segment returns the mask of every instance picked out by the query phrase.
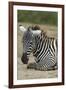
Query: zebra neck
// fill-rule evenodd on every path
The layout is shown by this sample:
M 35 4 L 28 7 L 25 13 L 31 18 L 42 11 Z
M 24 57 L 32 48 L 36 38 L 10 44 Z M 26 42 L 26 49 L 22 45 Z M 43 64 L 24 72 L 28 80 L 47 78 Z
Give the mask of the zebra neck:
M 43 33 L 41 33 L 41 35 L 36 37 L 35 39 L 35 43 L 36 47 L 34 51 L 33 50 L 33 54 L 36 58 L 38 56 L 43 47 L 45 47 L 45 42 L 49 41 L 48 40 L 48 37 Z

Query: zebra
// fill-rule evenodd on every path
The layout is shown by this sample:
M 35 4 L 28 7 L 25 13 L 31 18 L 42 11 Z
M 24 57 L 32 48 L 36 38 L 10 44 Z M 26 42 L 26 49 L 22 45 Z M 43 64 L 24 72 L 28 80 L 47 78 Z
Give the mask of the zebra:
M 23 39 L 23 54 L 21 58 L 21 59 L 24 64 L 28 64 L 27 67 L 29 69 L 33 69 L 43 71 L 51 70 L 55 70 L 58 69 L 57 61 L 58 51 L 57 39 L 48 37 L 44 31 L 40 30 L 40 27 L 36 25 L 37 26 L 29 26 L 27 29 L 22 26 L 20 26 L 20 30 L 24 32 Z M 29 57 L 32 52 L 33 54 L 33 55 L 35 58 L 35 63 L 29 63 L 28 65 Z

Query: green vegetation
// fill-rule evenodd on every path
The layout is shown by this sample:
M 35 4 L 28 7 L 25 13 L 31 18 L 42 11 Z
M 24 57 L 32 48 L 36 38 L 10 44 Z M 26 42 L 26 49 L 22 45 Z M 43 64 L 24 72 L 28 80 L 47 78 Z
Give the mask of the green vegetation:
M 37 24 L 45 24 L 56 25 L 57 27 L 57 21 L 58 23 L 57 19 L 58 21 L 58 13 L 57 12 L 53 12 L 43 11 L 36 11 L 22 10 L 18 10 L 17 13 L 18 18 L 18 22 L 25 22 Z

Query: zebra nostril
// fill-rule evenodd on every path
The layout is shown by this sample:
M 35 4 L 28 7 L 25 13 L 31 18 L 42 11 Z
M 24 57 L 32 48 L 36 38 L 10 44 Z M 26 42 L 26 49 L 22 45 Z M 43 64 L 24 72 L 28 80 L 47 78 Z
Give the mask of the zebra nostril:
M 27 57 L 27 53 L 23 53 L 22 57 L 21 58 L 21 62 L 22 60 L 23 64 L 27 64 L 29 59 Z

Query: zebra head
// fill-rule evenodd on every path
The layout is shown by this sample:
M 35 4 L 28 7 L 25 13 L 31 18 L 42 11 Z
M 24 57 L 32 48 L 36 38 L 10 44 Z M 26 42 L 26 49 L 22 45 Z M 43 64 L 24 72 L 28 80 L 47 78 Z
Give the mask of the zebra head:
M 31 55 L 31 51 L 32 53 L 35 48 L 35 42 L 36 44 L 35 40 L 35 36 L 39 35 L 41 33 L 40 29 L 39 31 L 37 26 L 31 27 L 30 25 L 27 29 L 22 26 L 20 26 L 20 30 L 23 32 L 24 32 L 23 38 L 22 42 L 23 40 L 23 54 L 21 59 L 24 64 L 27 64 L 29 59 L 28 60 L 30 53 Z

